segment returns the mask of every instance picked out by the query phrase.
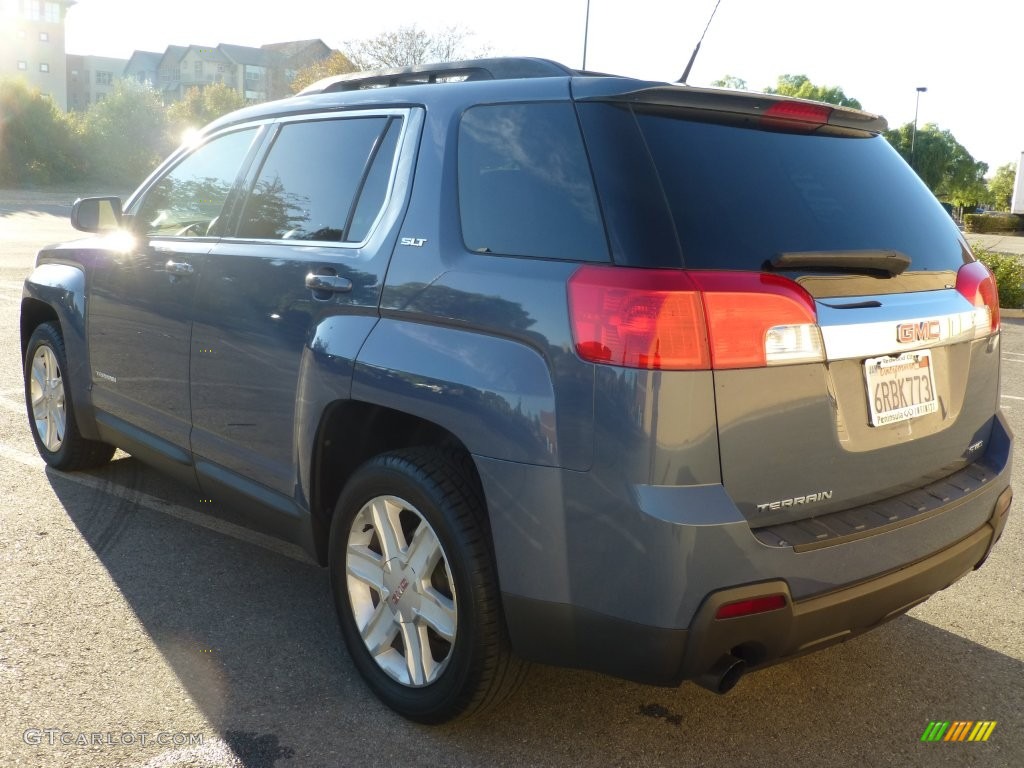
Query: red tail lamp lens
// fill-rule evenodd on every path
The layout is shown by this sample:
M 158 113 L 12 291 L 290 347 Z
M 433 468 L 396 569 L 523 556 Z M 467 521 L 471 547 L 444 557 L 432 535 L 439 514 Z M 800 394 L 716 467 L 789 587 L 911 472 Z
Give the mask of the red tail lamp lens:
M 1000 317 L 998 292 L 995 280 L 992 274 L 982 262 L 976 261 L 964 265 L 957 271 L 956 290 L 960 293 L 977 308 L 984 308 L 988 310 L 990 319 L 989 332 L 994 332 L 1000 329 Z
M 795 282 L 778 276 L 754 272 L 689 271 L 586 266 L 579 269 L 569 280 L 568 290 L 570 314 L 577 355 L 590 362 L 645 369 L 680 370 L 745 368 L 822 360 L 814 300 Z
M 691 276 L 702 292 L 710 337 L 712 367 L 719 369 L 761 367 L 767 365 L 766 338 L 770 329 L 781 326 L 815 325 L 817 321 L 814 300 L 805 290 L 791 280 L 774 275 L 751 272 L 690 272 Z
M 577 355 L 588 361 L 635 368 L 672 370 L 706 369 L 711 367 L 701 297 L 687 273 L 676 270 L 635 270 L 619 268 L 582 267 L 569 279 L 568 290 L 570 311 Z
M 780 609 L 786 607 L 786 599 L 783 594 L 769 596 L 743 600 L 725 604 L 718 609 L 715 615 L 715 619 L 725 619 L 734 618 L 762 613 Z

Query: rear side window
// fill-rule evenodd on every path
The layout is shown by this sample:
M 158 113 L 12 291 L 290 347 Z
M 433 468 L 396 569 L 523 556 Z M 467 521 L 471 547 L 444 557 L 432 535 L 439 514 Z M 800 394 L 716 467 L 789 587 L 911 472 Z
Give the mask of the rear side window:
M 465 246 L 475 252 L 585 261 L 607 261 L 608 249 L 589 166 L 573 107 L 568 103 L 529 103 L 478 106 L 467 110 L 461 121 L 458 147 L 460 212 Z
M 592 151 L 596 151 L 594 165 L 605 204 L 623 206 L 623 188 L 656 181 L 675 227 L 684 265 L 693 268 L 757 270 L 781 252 L 894 249 L 911 257 L 911 271 L 956 270 L 964 261 L 957 228 L 938 202 L 882 137 L 822 136 L 776 132 L 682 119 L 668 111 L 586 103 L 580 110 Z M 647 161 L 637 164 L 635 152 L 621 148 L 625 136 L 646 149 Z M 633 258 L 663 258 L 671 249 L 663 247 L 633 254 Z M 635 214 L 620 211 L 609 214 L 609 221 Z M 643 264 L 647 266 L 680 266 L 676 263 Z M 616 143 L 601 138 L 615 133 Z
M 358 242 L 364 239 L 383 204 L 401 121 L 387 116 L 366 117 L 289 123 L 282 126 L 264 162 L 244 208 L 237 235 L 244 238 L 308 241 Z M 368 201 L 363 205 L 359 194 L 369 192 Z

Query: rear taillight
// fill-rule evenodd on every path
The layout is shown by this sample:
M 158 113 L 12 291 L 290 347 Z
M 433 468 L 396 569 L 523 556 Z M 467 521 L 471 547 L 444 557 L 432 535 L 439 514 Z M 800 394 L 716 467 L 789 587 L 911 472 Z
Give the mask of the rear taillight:
M 999 300 L 996 282 L 992 274 L 983 263 L 976 261 L 964 265 L 957 271 L 956 290 L 975 306 L 975 323 L 976 335 L 985 336 L 998 331 L 1000 326 Z
M 823 348 L 813 300 L 798 284 L 781 277 L 761 273 L 634 269 L 586 266 L 574 273 L 568 284 L 569 306 L 577 355 L 587 361 L 634 368 L 676 370 L 744 368 L 824 360 Z
M 691 276 L 701 289 L 708 325 L 713 369 L 760 367 L 768 365 L 824 360 L 823 349 L 813 298 L 795 282 L 779 276 L 761 273 L 733 272 L 691 272 Z
M 675 370 L 708 369 L 710 360 L 703 310 L 699 292 L 686 272 L 675 270 L 642 270 L 594 267 L 582 267 L 569 279 L 568 294 L 576 350 L 580 357 L 588 361 L 635 368 Z

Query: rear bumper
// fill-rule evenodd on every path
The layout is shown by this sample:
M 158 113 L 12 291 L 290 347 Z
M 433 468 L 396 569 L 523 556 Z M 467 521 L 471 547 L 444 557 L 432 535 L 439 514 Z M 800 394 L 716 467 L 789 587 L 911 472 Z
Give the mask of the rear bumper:
M 674 629 L 646 626 L 573 606 L 505 594 L 505 611 L 518 652 L 526 658 L 545 663 L 590 669 L 649 684 L 672 685 L 707 674 L 726 656 L 740 658 L 752 670 L 844 641 L 900 615 L 983 564 L 1004 528 L 1013 494 L 1008 486 L 999 496 L 989 520 L 969 536 L 932 555 L 907 566 L 848 587 L 795 601 L 785 580 L 773 580 L 731 587 L 707 594 L 688 629 Z M 781 593 L 785 598 L 784 608 L 739 618 L 715 619 L 721 605 Z
M 487 497 L 507 624 L 513 647 L 526 658 L 555 665 L 584 668 L 642 682 L 671 685 L 705 675 L 729 654 L 753 669 L 847 639 L 904 612 L 982 564 L 1004 528 L 1011 497 L 1012 436 L 1002 414 L 996 414 L 986 454 L 977 463 L 979 481 L 961 484 L 963 492 L 928 486 L 937 505 L 918 505 L 911 517 L 808 545 L 765 542 L 743 517 L 721 485 L 638 486 L 601 482 L 599 475 L 476 458 Z M 765 613 L 726 619 L 714 618 L 723 603 L 782 594 L 784 606 Z
M 678 679 L 691 679 L 706 673 L 724 656 L 731 655 L 746 661 L 748 669 L 763 666 L 843 641 L 900 615 L 952 584 L 983 563 L 1004 529 L 1013 491 L 1008 487 L 999 497 L 989 521 L 971 535 L 931 556 L 900 569 L 849 587 L 802 600 L 793 600 L 785 581 L 773 581 L 721 590 L 707 597 L 692 623 Z M 729 603 L 778 594 L 785 596 L 785 608 L 738 618 L 716 619 L 717 610 Z

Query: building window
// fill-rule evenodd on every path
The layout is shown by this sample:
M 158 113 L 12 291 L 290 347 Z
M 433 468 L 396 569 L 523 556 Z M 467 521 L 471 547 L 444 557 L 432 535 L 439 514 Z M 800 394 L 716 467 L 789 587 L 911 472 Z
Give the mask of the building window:
M 27 63 L 28 62 L 19 60 L 17 63 L 17 69 L 21 71 L 26 71 L 27 69 Z
M 95 74 L 95 79 L 96 85 L 108 85 L 108 86 L 112 84 L 112 72 L 96 71 Z
M 56 2 L 44 2 L 44 21 L 51 23 L 60 23 L 61 19 L 61 11 L 60 4 Z
M 196 61 L 194 65 L 195 80 L 201 80 L 203 73 L 203 63 L 200 61 Z
M 259 81 L 262 75 L 261 69 L 256 67 L 246 67 L 245 77 L 247 82 L 254 82 Z
M 50 71 L 49 64 L 47 63 L 40 63 L 39 67 L 39 71 L 42 73 L 47 73 Z
M 40 32 L 39 35 L 39 41 L 42 42 L 49 42 L 49 36 L 47 32 Z

